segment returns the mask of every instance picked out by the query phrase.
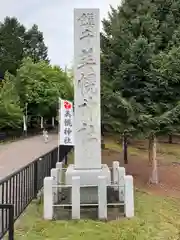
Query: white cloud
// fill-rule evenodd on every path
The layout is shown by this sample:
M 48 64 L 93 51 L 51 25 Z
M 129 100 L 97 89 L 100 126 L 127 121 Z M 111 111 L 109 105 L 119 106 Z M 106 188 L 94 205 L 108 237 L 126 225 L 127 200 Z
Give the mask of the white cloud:
M 49 52 L 49 56 L 53 64 L 57 64 L 63 67 L 71 62 L 73 57 L 73 8 L 100 8 L 101 18 L 106 17 L 109 9 L 109 3 L 115 8 L 120 2 L 120 0 L 90 0 L 92 1 L 84 0 L 33 0 L 30 1 L 26 0 L 20 0 L 16 1 L 12 0 L 7 0 L 1 5 L 0 12 L 0 22 L 4 19 L 5 16 L 16 16 L 19 20 L 22 23 L 28 28 L 35 23 L 39 26 L 39 29 L 44 33 L 45 42 L 48 47 Z

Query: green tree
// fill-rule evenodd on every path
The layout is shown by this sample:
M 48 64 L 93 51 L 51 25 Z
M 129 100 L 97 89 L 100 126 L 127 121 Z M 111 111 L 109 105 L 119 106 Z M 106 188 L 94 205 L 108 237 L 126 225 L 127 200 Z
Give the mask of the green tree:
M 23 60 L 21 67 L 17 71 L 15 82 L 18 93 L 20 97 L 21 105 L 22 109 L 28 103 L 28 115 L 37 116 L 46 116 L 51 117 L 56 116 L 57 112 L 58 102 L 59 97 L 68 99 L 72 99 L 72 87 L 70 83 L 69 79 L 66 73 L 62 71 L 62 69 L 56 66 L 54 68 L 45 61 L 41 61 L 37 63 L 35 63 L 29 58 Z
M 8 128 L 12 129 L 16 129 L 21 127 L 22 123 L 23 115 L 21 107 L 20 109 L 20 104 L 19 97 L 17 93 L 16 89 L 12 81 L 11 80 L 11 75 L 7 74 L 6 74 L 5 79 L 2 81 L 0 89 L 0 129 L 8 129 Z
M 31 29 L 27 30 L 24 36 L 24 47 L 25 45 L 24 51 L 24 55 L 25 57 L 29 57 L 34 61 L 32 62 L 37 62 L 41 60 L 44 60 L 49 61 L 48 58 L 48 50 L 44 42 L 44 40 L 43 33 L 39 31 L 38 27 L 37 25 L 33 25 Z
M 0 24 L 0 57 L 1 61 L 0 62 L 0 72 L 3 77 L 7 69 L 10 73 L 14 74 L 16 73 L 16 69 L 20 66 L 23 55 L 24 39 L 25 27 L 19 23 L 17 19 L 15 18 L 6 17 L 3 23 Z
M 102 87 L 102 91 L 107 90 L 110 98 L 114 105 L 106 105 L 106 116 L 109 115 L 113 120 L 111 125 L 113 129 L 114 122 L 118 127 L 118 131 L 128 131 L 136 134 L 142 134 L 149 138 L 150 153 L 149 157 L 153 165 L 152 177 L 151 180 L 157 183 L 156 140 L 156 135 L 164 133 L 168 134 L 178 130 L 180 121 L 178 113 L 180 96 L 178 69 L 179 57 L 179 43 L 178 39 L 179 33 L 179 15 L 178 11 L 179 7 L 178 1 L 172 1 L 166 0 L 162 2 L 157 0 L 153 2 L 149 0 L 143 1 L 139 1 L 125 0 L 117 10 L 112 8 L 109 14 L 109 19 L 103 20 L 104 32 L 101 34 L 102 70 L 103 85 L 106 86 L 109 81 L 110 88 Z M 121 106 L 119 112 L 117 106 Z
M 31 57 L 35 63 L 41 60 L 45 60 L 48 61 L 48 57 L 47 48 L 44 42 L 43 33 L 39 31 L 37 25 L 33 25 L 31 29 L 27 30 L 25 28 L 16 18 L 6 17 L 2 23 L 0 23 L 0 56 L 1 60 L 0 65 L 0 76 L 4 77 L 6 70 L 10 73 L 16 75 L 16 70 L 20 67 L 23 57 Z

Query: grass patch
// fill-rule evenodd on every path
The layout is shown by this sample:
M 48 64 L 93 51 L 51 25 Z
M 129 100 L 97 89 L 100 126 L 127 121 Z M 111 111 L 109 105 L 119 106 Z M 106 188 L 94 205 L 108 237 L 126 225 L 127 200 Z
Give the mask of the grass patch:
M 105 222 L 88 220 L 72 221 L 46 221 L 42 219 L 43 213 L 43 206 L 36 203 L 35 202 L 30 205 L 23 216 L 18 221 L 15 228 L 15 240 L 65 240 L 107 240 L 111 239 L 114 240 L 176 240 L 180 239 L 180 202 L 176 199 L 151 195 L 136 189 L 135 194 L 135 217 L 131 219 L 122 219 L 118 221 Z M 106 147 L 113 150 L 121 152 L 123 147 L 114 140 L 109 138 L 105 140 Z M 131 146 L 128 151 L 132 154 L 147 154 L 144 150 L 136 148 L 136 146 Z M 73 163 L 74 156 L 73 151 L 68 155 L 68 163 Z M 164 145 L 160 145 L 164 148 Z
M 67 160 L 68 164 L 73 164 L 74 162 L 74 151 L 72 149 L 71 151 L 68 155 L 68 162 Z
M 157 145 L 157 154 L 162 155 L 163 155 L 167 158 L 163 160 L 167 161 L 169 159 L 171 162 L 171 157 L 173 157 L 177 160 L 180 160 L 180 149 L 178 144 L 159 143 Z M 128 145 L 128 154 L 136 156 L 141 155 L 149 157 L 148 156 L 148 150 L 146 144 L 147 143 L 144 143 L 140 145 Z M 105 138 L 105 147 L 115 151 L 122 152 L 123 152 L 122 145 L 115 140 L 109 137 L 107 138 Z
M 180 156 L 180 149 L 178 144 L 170 144 L 160 143 L 162 144 L 158 144 L 158 147 L 157 151 L 162 154 L 171 155 L 178 157 Z
M 122 145 L 117 143 L 117 141 L 113 139 L 109 138 L 105 138 L 104 140 L 105 144 L 105 147 L 111 149 L 115 151 L 121 152 L 122 150 Z
M 105 147 L 112 150 L 120 152 L 123 152 L 122 144 L 118 143 L 116 140 L 109 138 L 105 138 Z M 128 146 L 128 153 L 133 155 L 137 155 L 141 153 L 143 151 L 133 146 Z
M 178 144 L 159 143 L 158 142 L 157 149 L 157 154 L 163 155 L 165 156 L 166 154 L 166 159 L 163 160 L 167 161 L 169 159 L 170 162 L 171 160 L 171 156 L 176 158 L 176 160 L 180 160 L 180 149 Z M 146 145 L 143 149 L 142 146 L 140 149 L 139 145 L 135 146 L 137 145 L 131 146 L 130 144 L 128 147 L 128 154 L 136 156 L 141 155 L 148 157 L 148 149 L 146 149 Z M 119 152 L 123 152 L 122 144 L 118 143 L 117 140 L 116 140 L 109 137 L 107 138 L 105 138 L 105 147 L 112 150 Z M 68 154 L 68 163 L 71 164 L 74 162 L 74 153 L 72 150 L 70 154 Z
M 15 240 L 46 240 L 55 240 L 59 239 L 66 240 L 79 240 L 83 239 L 90 240 L 94 239 L 97 240 L 138 240 L 164 240 L 169 239 L 176 240 L 180 238 L 180 203 L 174 199 L 158 197 L 141 192 L 137 190 L 135 194 L 135 208 L 136 210 L 134 219 L 126 219 L 104 223 L 105 222 L 87 220 L 73 221 L 44 221 L 42 218 L 42 205 L 38 205 L 34 203 L 30 205 L 25 214 L 21 218 L 16 226 L 15 236 Z

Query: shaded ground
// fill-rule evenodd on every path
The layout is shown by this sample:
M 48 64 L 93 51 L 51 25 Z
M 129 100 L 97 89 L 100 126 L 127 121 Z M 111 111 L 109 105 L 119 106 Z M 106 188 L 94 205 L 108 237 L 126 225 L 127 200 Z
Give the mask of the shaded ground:
M 156 185 L 149 184 L 149 177 L 151 173 L 151 166 L 148 165 L 148 160 L 147 143 L 140 141 L 135 143 L 129 147 L 129 155 L 128 157 L 129 163 L 125 166 L 127 174 L 133 175 L 135 184 L 135 187 L 140 188 L 146 191 L 160 195 L 175 197 L 180 198 L 180 150 L 179 145 L 175 144 L 158 144 L 158 150 L 157 157 L 159 166 L 158 167 L 160 184 Z M 121 146 L 114 141 L 107 139 L 106 142 L 106 147 L 109 149 L 104 150 L 102 154 L 103 163 L 105 163 L 112 167 L 112 161 L 120 161 L 120 165 L 124 167 L 123 160 L 123 156 Z
M 9 143 L 1 144 L 0 147 L 0 179 L 10 174 L 14 171 L 18 169 L 39 157 L 44 154 L 50 151 L 58 145 L 58 135 L 56 134 L 53 134 L 49 135 L 49 143 L 45 144 L 42 136 L 37 136 L 30 138 Z

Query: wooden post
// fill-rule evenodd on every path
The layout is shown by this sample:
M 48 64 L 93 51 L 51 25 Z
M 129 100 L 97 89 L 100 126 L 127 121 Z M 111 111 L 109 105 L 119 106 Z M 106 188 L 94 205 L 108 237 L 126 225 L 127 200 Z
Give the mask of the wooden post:
M 128 147 L 127 144 L 127 135 L 125 131 L 123 134 L 123 146 L 124 160 L 124 164 L 128 164 L 127 148 Z
M 156 136 L 154 135 L 152 135 L 152 174 L 150 180 L 150 182 L 154 184 L 158 184 L 159 180 L 158 182 L 158 176 L 157 161 L 156 155 L 157 147 L 157 143 Z
M 148 162 L 151 167 L 152 163 L 152 134 L 150 134 L 149 139 L 148 152 Z
M 168 137 L 168 143 L 171 144 L 172 144 L 172 134 L 169 134 Z

